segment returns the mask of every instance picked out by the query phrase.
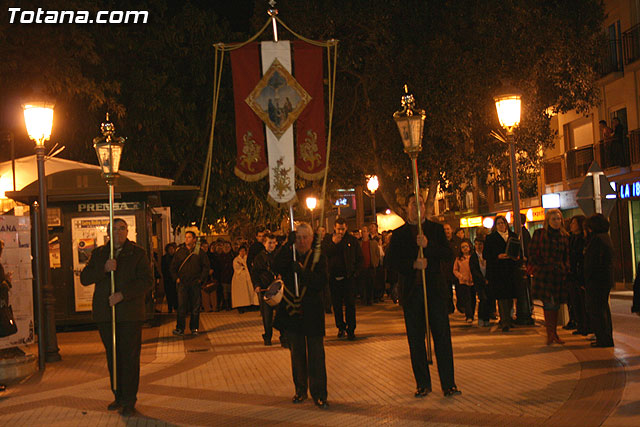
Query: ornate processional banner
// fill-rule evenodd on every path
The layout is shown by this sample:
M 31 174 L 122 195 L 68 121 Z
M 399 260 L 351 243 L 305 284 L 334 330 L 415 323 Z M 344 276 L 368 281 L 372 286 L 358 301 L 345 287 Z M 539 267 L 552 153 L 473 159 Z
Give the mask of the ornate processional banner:
M 237 159 L 235 169 L 235 174 L 242 179 L 248 181 L 255 181 L 259 180 L 268 174 L 268 166 L 266 158 L 264 128 L 262 122 L 244 101 L 261 79 L 260 66 L 259 47 L 257 43 L 252 43 L 231 52 L 230 56 L 234 86 L 234 100 L 236 120 L 237 150 Z
M 304 179 L 314 180 L 323 177 L 326 156 L 322 59 L 322 48 L 300 41 L 269 42 L 252 43 L 231 52 L 235 100 L 237 156 L 235 174 L 246 181 L 256 181 L 268 173 L 270 183 L 269 198 L 278 203 L 290 203 L 295 197 L 295 171 Z M 294 135 L 297 142 L 297 149 L 294 149 Z M 291 48 L 293 44 L 293 59 Z

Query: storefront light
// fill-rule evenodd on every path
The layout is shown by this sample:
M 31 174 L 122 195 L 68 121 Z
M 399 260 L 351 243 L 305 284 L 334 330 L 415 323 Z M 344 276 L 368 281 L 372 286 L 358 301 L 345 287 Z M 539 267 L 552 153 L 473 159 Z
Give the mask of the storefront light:
M 494 223 L 494 219 L 491 217 L 485 217 L 482 222 L 482 224 L 485 228 L 490 229 L 492 228 Z
M 560 194 L 556 193 L 551 193 L 549 194 L 543 194 L 542 197 L 542 205 L 544 209 L 555 209 L 560 208 Z

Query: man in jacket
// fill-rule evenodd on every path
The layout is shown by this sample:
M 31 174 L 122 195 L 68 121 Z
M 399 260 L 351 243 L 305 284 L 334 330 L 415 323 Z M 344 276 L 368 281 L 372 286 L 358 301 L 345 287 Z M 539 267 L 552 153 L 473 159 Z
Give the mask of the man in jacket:
M 274 326 L 286 335 L 290 346 L 293 380 L 295 387 L 295 394 L 292 400 L 296 404 L 304 401 L 307 397 L 307 389 L 309 390 L 316 406 L 322 409 L 327 408 L 327 381 L 324 346 L 323 341 L 325 333 L 325 318 L 322 289 L 327 280 L 327 271 L 326 258 L 322 254 L 315 265 L 312 247 L 313 231 L 307 223 L 300 223 L 295 232 L 290 233 L 287 243 L 277 250 L 273 260 L 273 271 L 282 277 L 285 286 L 283 298 L 277 310 Z M 298 275 L 298 295 L 296 295 L 294 273 Z M 295 241 L 296 261 L 293 261 L 292 245 Z
M 208 256 L 196 247 L 197 238 L 193 231 L 187 231 L 185 234 L 185 246 L 181 247 L 176 251 L 170 268 L 172 276 L 176 282 L 178 298 L 177 323 L 173 334 L 180 336 L 184 334 L 187 309 L 188 306 L 191 311 L 190 321 L 189 324 L 192 335 L 198 335 L 200 307 L 201 307 L 201 287 L 205 282 L 209 273 L 209 263 Z
M 107 406 L 108 411 L 121 409 L 122 416 L 131 416 L 135 411 L 139 381 L 142 325 L 145 319 L 145 295 L 153 286 L 153 277 L 149 259 L 144 249 L 127 239 L 128 227 L 124 220 L 117 218 L 113 221 L 114 259 L 110 259 L 110 244 L 103 245 L 94 250 L 88 263 L 81 273 L 81 283 L 85 286 L 95 284 L 92 306 L 93 319 L 97 325 L 106 353 L 111 382 L 115 400 Z M 111 315 L 113 305 L 116 309 L 116 349 L 117 389 L 113 390 L 113 359 Z M 111 294 L 111 271 L 115 271 L 115 293 Z
M 356 316 L 355 305 L 356 283 L 355 277 L 362 264 L 362 254 L 357 239 L 348 233 L 346 221 L 343 217 L 337 217 L 334 227 L 334 234 L 326 235 L 322 243 L 322 252 L 328 258 L 329 272 L 329 281 L 336 326 L 339 331 L 337 337 L 342 338 L 346 333 L 349 340 L 355 340 Z
M 426 327 L 423 288 L 420 270 L 426 270 L 427 302 L 429 323 L 433 338 L 441 387 L 445 396 L 452 396 L 460 393 L 455 384 L 450 328 L 447 308 L 449 293 L 440 267 L 454 257 L 445 235 L 442 225 L 425 219 L 422 228 L 423 234 L 419 236 L 417 226 L 417 209 L 415 195 L 408 198 L 407 210 L 408 214 L 408 223 L 393 231 L 386 256 L 390 267 L 399 274 L 400 302 L 403 308 L 412 366 L 417 385 L 415 397 L 424 397 L 431 391 L 431 382 L 425 345 Z M 423 248 L 425 258 L 418 258 L 418 245 Z M 421 212 L 425 212 L 424 200 L 420 197 Z
M 263 240 L 264 244 L 263 250 L 254 257 L 253 266 L 251 270 L 251 279 L 256 293 L 258 293 L 260 302 L 260 313 L 262 318 L 264 330 L 263 339 L 265 347 L 272 345 L 273 319 L 275 308 L 264 301 L 264 293 L 272 282 L 277 278 L 272 269 L 272 264 L 277 242 L 275 235 L 269 233 L 265 235 Z M 280 340 L 283 346 L 286 344 L 282 338 Z

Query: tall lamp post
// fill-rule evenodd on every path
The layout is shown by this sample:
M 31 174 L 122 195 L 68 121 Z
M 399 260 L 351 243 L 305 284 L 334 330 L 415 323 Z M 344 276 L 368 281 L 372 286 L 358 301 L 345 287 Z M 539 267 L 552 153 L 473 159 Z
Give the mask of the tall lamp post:
M 306 204 L 311 213 L 311 224 L 312 228 L 316 228 L 314 226 L 314 210 L 317 206 L 317 198 L 312 196 L 306 198 Z
M 118 175 L 120 161 L 125 138 L 115 136 L 115 126 L 109 120 L 109 115 L 107 112 L 106 117 L 106 121 L 101 124 L 102 137 L 97 137 L 93 139 L 94 147 L 102 170 L 102 174 L 109 188 L 109 223 L 110 259 L 114 259 L 113 223 L 114 217 L 114 183 Z M 116 311 L 115 305 L 111 307 L 112 321 L 112 336 L 113 390 L 117 390 L 117 378 L 116 323 Z M 115 271 L 111 271 L 110 275 L 111 283 L 111 295 L 115 294 Z
M 379 187 L 379 183 L 378 178 L 375 174 L 368 179 L 367 186 L 371 196 L 372 222 L 377 225 L 377 217 L 375 203 L 375 193 Z
M 35 243 L 41 248 L 39 252 L 40 258 L 38 268 L 41 285 L 42 299 L 42 306 L 38 309 L 44 311 L 44 324 L 39 324 L 39 340 L 44 340 L 46 344 L 45 355 L 45 362 L 53 362 L 61 360 L 57 342 L 55 316 L 55 296 L 52 284 L 49 280 L 49 261 L 47 203 L 47 189 L 44 165 L 44 143 L 50 139 L 52 128 L 54 104 L 48 102 L 38 101 L 23 104 L 25 122 L 29 138 L 35 142 L 35 147 L 39 188 L 39 196 L 40 214 L 39 219 L 40 241 Z
M 420 193 L 417 164 L 417 159 L 422 149 L 422 144 L 424 121 L 426 117 L 424 110 L 414 108 L 414 99 L 413 95 L 408 93 L 407 85 L 404 86 L 405 94 L 401 100 L 402 109 L 394 113 L 393 117 L 398 127 L 403 142 L 404 150 L 409 156 L 411 160 L 414 186 L 415 201 L 417 206 L 418 234 L 422 234 L 422 213 L 420 209 Z M 431 344 L 431 333 L 429 325 L 425 269 L 421 270 L 421 274 L 423 289 L 426 329 L 426 341 L 427 359 L 429 363 L 433 363 Z M 423 248 L 419 246 L 419 258 L 424 258 Z
M 514 222 L 514 230 L 518 235 L 522 246 L 522 225 L 520 217 L 520 213 L 519 190 L 517 168 L 515 153 L 515 145 L 513 131 L 520 123 L 521 109 L 521 94 L 516 90 L 506 85 L 494 98 L 500 124 L 505 130 L 509 147 L 510 157 L 511 180 L 512 192 L 512 206 Z

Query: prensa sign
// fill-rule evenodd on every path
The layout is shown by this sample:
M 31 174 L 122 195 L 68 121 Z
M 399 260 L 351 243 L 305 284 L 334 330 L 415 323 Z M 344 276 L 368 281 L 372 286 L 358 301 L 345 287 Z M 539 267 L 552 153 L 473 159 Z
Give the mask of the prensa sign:
M 109 202 L 103 203 L 79 203 L 77 206 L 77 212 L 100 212 L 109 211 Z M 142 205 L 141 202 L 114 202 L 114 211 L 129 211 L 142 209 Z

